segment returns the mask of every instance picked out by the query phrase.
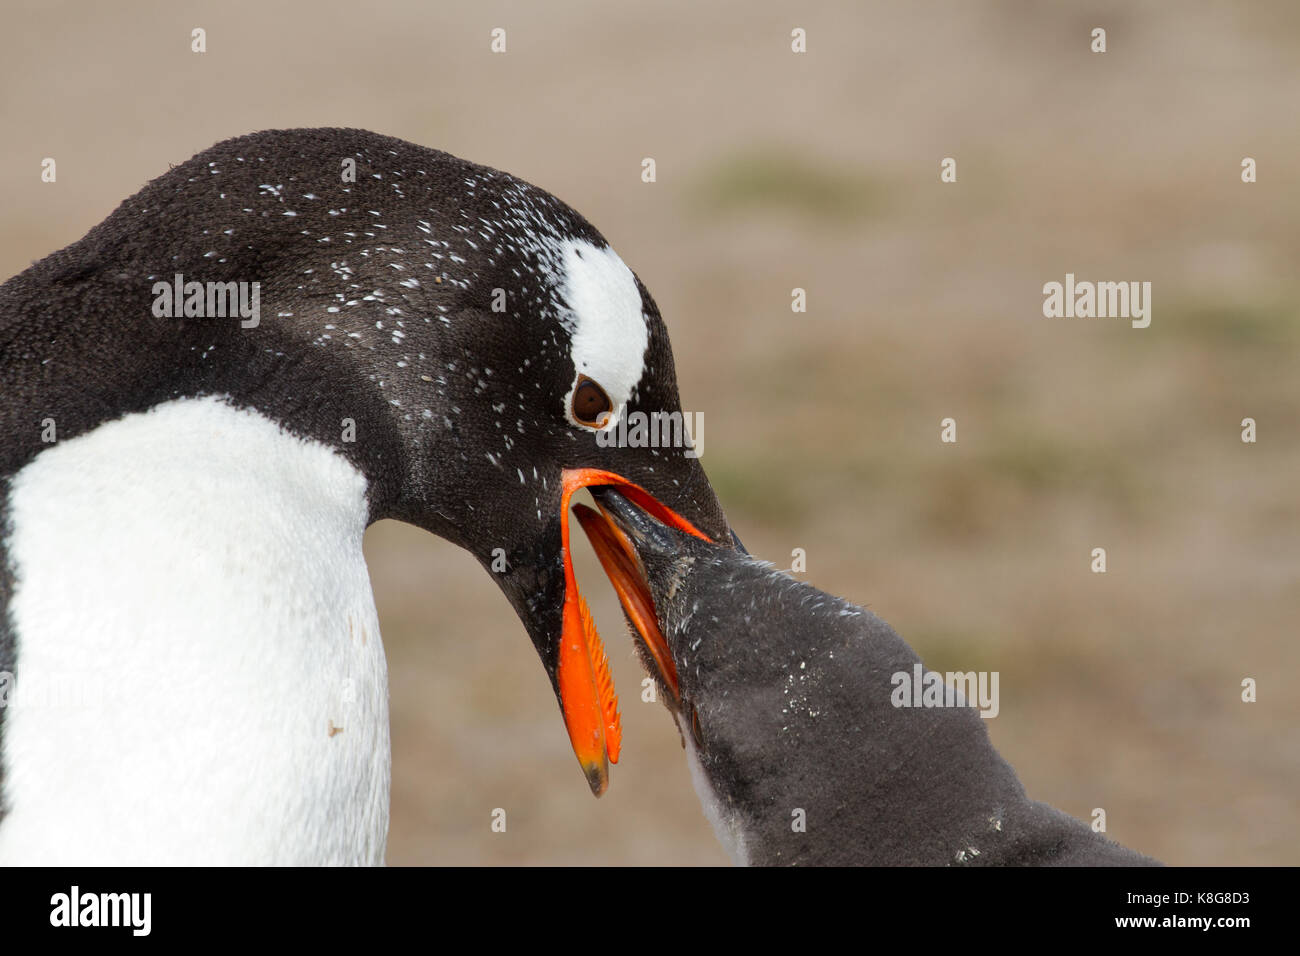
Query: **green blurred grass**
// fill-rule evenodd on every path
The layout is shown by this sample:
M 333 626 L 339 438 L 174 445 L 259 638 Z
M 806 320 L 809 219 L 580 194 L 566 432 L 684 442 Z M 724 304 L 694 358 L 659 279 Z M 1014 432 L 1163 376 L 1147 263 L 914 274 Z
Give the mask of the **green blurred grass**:
M 712 161 L 695 175 L 686 195 L 698 215 L 753 213 L 760 214 L 786 213 L 816 224 L 852 224 L 881 215 L 887 208 L 888 187 L 886 183 L 860 169 L 837 165 L 814 153 L 796 151 L 783 144 L 756 144 Z

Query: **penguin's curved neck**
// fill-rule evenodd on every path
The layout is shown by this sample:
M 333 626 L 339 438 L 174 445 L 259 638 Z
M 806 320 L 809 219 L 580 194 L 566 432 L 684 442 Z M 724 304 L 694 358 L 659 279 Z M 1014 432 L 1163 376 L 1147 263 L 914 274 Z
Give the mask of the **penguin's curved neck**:
M 21 318 L 0 325 L 0 385 L 7 399 L 0 406 L 0 476 L 12 475 L 55 442 L 82 435 L 125 415 L 144 412 L 182 397 L 224 396 L 233 405 L 253 408 L 295 434 L 335 447 L 368 477 L 373 520 L 399 492 L 402 444 L 378 386 L 369 381 L 359 354 L 311 348 L 310 337 L 289 319 L 276 318 L 279 299 L 274 291 L 261 296 L 262 320 L 257 329 L 243 329 L 238 318 L 160 318 L 150 315 L 146 275 L 116 272 L 79 248 L 83 239 L 0 286 L 0 318 Z

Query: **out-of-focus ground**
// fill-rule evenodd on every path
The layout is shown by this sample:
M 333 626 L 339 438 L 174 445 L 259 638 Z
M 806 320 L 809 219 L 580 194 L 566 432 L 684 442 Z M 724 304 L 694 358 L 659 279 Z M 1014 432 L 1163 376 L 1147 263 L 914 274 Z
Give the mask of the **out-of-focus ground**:
M 221 138 L 270 126 L 364 126 L 505 169 L 555 192 L 591 218 L 655 293 L 672 334 L 685 408 L 705 413 L 705 466 L 748 549 L 787 568 L 793 547 L 807 550 L 807 580 L 872 607 L 939 670 L 999 670 L 1002 711 L 989 730 L 1032 794 L 1084 819 L 1105 807 L 1111 836 L 1173 864 L 1300 863 L 1300 493 L 1297 268 L 1300 257 L 1300 7 L 1292 3 L 826 2 L 809 11 L 771 0 L 730 4 L 386 3 L 9 3 L 0 40 L 0 272 L 6 277 L 80 236 L 149 179 Z M 390 863 L 717 863 L 725 860 L 698 808 L 674 728 L 662 707 L 638 702 L 640 672 L 611 592 L 588 551 L 578 569 L 607 641 L 624 704 L 624 756 L 605 798 L 593 801 L 569 748 L 552 693 L 521 626 L 487 575 L 467 555 L 421 531 L 381 522 L 366 542 L 391 670 L 394 762 Z M 1086 279 L 1151 281 L 1154 321 L 1142 331 L 1121 320 L 1044 319 L 1041 286 L 1069 272 Z M 507 29 L 508 54 L 489 54 L 489 30 Z M 1107 28 L 1109 53 L 1088 52 L 1092 27 Z M 808 54 L 788 52 L 793 26 L 808 30 Z M 39 183 L 39 161 L 57 158 L 58 184 Z M 1107 548 L 1109 573 L 1089 572 L 1091 548 Z M 188 52 L 193 26 L 207 29 L 209 53 Z M 939 161 L 957 158 L 958 183 L 939 183 Z M 957 419 L 958 444 L 939 443 L 939 421 Z M 1259 183 L 1240 182 L 1242 157 L 1258 160 Z M 1242 678 L 1258 679 L 1259 703 L 1240 702 Z M 1239 441 L 1245 416 L 1258 420 L 1258 444 Z M 794 286 L 807 289 L 808 313 L 791 314 Z M 645 156 L 657 159 L 658 182 L 639 181 Z M 507 832 L 491 832 L 493 809 L 507 810 Z

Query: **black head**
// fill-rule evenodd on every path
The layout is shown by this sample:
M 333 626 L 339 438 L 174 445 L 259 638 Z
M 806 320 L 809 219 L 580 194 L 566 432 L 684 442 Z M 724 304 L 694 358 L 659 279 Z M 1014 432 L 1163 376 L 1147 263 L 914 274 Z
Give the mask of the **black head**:
M 680 412 L 672 354 L 659 310 L 645 287 L 586 220 L 553 196 L 507 174 L 361 129 L 266 131 L 222 142 L 153 181 L 80 241 L 36 265 L 4 286 L 4 313 L 37 315 L 64 350 L 78 351 L 95 376 L 61 379 L 36 356 L 3 369 L 9 391 L 36 408 L 63 403 L 73 433 L 110 409 L 132 411 L 183 395 L 220 394 L 274 416 L 288 429 L 334 446 L 367 475 L 372 520 L 392 516 L 459 543 L 488 568 L 522 618 L 556 689 L 577 753 L 596 792 L 605 787 L 607 751 L 617 757 L 617 726 L 602 686 L 602 654 L 570 573 L 564 515 L 569 494 L 583 485 L 631 482 L 708 536 L 728 541 L 727 520 L 687 440 L 676 447 L 626 447 L 607 440 L 629 414 Z M 257 284 L 259 314 L 255 318 L 166 314 L 159 301 L 190 282 Z M 107 342 L 129 342 L 131 362 L 97 361 Z

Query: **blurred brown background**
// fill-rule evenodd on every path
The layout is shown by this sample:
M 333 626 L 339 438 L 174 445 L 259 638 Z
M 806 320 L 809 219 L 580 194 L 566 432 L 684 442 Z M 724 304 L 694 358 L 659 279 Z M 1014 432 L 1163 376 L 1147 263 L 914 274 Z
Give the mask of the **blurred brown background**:
M 507 170 L 552 191 L 587 215 L 654 292 L 672 333 L 685 408 L 706 414 L 705 465 L 749 550 L 788 568 L 792 547 L 807 550 L 807 580 L 872 607 L 939 670 L 1000 670 L 1002 712 L 989 729 L 1033 795 L 1082 818 L 1105 807 L 1111 836 L 1174 864 L 1300 863 L 1299 442 L 1297 264 L 1300 259 L 1300 7 L 1293 3 L 1108 2 L 786 3 L 367 2 L 7 3 L 0 45 L 0 274 L 6 277 L 79 237 L 148 180 L 222 138 L 267 127 L 364 126 Z M 578 569 L 607 641 L 624 704 L 624 756 L 605 798 L 594 801 L 572 756 L 550 688 L 520 625 L 492 582 L 467 555 L 420 531 L 384 522 L 366 540 L 392 677 L 394 776 L 390 863 L 725 863 L 697 805 L 672 722 L 662 707 L 638 702 L 640 673 L 612 593 L 587 549 Z M 1143 331 L 1122 320 L 1044 319 L 1041 286 L 1069 272 L 1083 279 L 1152 281 L 1153 324 Z M 939 421 L 957 419 L 959 443 L 939 444 Z M 1109 573 L 1090 573 L 1090 550 L 1108 548 Z M 507 29 L 508 54 L 489 53 L 491 28 Z M 1108 53 L 1088 52 L 1092 27 L 1108 30 Z M 1259 703 L 1240 703 L 1240 680 L 1258 679 Z M 958 183 L 940 184 L 939 161 L 957 158 Z M 44 156 L 57 158 L 58 184 L 38 181 Z M 808 314 L 791 314 L 790 290 L 807 288 Z M 1259 183 L 1240 182 L 1242 157 L 1258 160 Z M 208 53 L 189 52 L 192 27 L 207 29 Z M 1239 441 L 1244 416 L 1258 420 L 1258 444 Z M 794 26 L 808 30 L 808 53 L 789 52 Z M 658 161 L 658 183 L 639 181 L 644 156 Z M 507 833 L 489 831 L 495 807 L 508 810 Z

